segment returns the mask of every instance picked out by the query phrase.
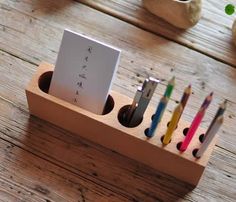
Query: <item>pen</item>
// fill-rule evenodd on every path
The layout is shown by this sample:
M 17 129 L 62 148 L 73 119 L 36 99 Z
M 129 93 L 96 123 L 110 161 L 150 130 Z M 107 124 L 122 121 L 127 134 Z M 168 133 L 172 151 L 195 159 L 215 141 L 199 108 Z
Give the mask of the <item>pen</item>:
M 130 118 L 131 119 L 133 114 L 135 110 L 142 95 L 142 88 L 140 85 L 137 90 L 134 98 L 132 103 L 129 108 L 127 114 L 125 116 L 125 120 L 128 124 L 130 122 Z
M 137 106 L 134 111 L 130 121 L 129 126 L 132 127 L 138 124 L 142 118 L 145 111 L 152 97 L 157 85 L 159 82 L 160 81 L 152 77 L 148 77 L 150 78 L 146 79 L 142 87 L 142 94 L 137 105 Z

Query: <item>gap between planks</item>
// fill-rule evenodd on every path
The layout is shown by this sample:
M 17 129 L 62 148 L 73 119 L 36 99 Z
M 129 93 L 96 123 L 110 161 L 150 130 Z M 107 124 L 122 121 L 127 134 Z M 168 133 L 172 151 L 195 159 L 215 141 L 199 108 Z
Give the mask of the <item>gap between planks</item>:
M 48 158 L 51 158 L 50 163 L 51 163 L 55 164 L 54 161 L 57 161 L 56 165 L 59 163 L 60 166 L 60 159 L 54 159 L 56 158 L 50 155 L 46 155 L 46 158 L 42 157 L 41 155 L 45 156 L 45 154 L 40 150 L 42 149 L 35 149 L 28 146 L 23 143 L 15 138 L 10 137 L 10 140 L 8 139 L 9 137 L 8 135 L 3 135 L 7 138 L 1 138 L 3 139 L 10 143 L 15 145 L 28 152 L 32 153 L 36 156 L 43 159 L 48 161 Z M 80 176 L 78 173 L 78 169 L 77 169 L 72 165 L 67 165 L 66 163 L 62 163 L 66 168 L 67 170 L 67 171 L 71 172 L 71 169 L 73 174 L 78 174 L 76 175 Z M 229 157 L 231 155 L 227 152 L 225 152 L 221 150 L 219 151 L 217 151 L 217 155 L 219 154 L 223 156 L 226 155 Z M 121 155 L 117 156 L 117 157 L 122 159 L 125 158 Z M 34 119 L 38 122 L 40 122 L 40 120 L 36 118 Z M 113 184 L 111 188 L 114 191 L 113 189 L 115 188 Z M 21 147 L 24 145 L 26 146 L 26 149 Z M 51 124 L 48 124 L 47 127 L 51 127 Z M 134 171 L 135 173 L 138 172 L 136 168 Z M 93 176 L 89 174 L 85 175 L 87 176 Z M 234 158 L 235 155 L 232 155 L 232 158 Z M 106 182 L 109 186 L 110 188 L 110 184 Z M 57 132 L 58 130 L 58 128 L 54 128 L 56 129 Z M 10 142 L 13 140 L 14 143 Z M 92 144 L 91 144 L 92 147 L 94 145 Z M 79 169 L 79 171 L 79 172 L 84 173 L 80 171 Z M 100 180 L 99 182 L 103 180 L 98 179 Z M 130 200 L 132 197 L 131 195 L 131 198 L 129 197 Z M 70 169 L 67 168 L 68 167 L 70 167 Z M 76 171 L 73 169 L 76 169 L 77 171 Z M 167 191 L 169 190 L 165 190 L 165 192 Z M 64 169 L 63 165 L 62 168 Z M 83 178 L 86 179 L 87 181 L 87 178 Z M 100 185 L 99 183 L 96 184 Z M 8 103 L 5 104 L 8 105 Z M 105 152 L 103 151 L 102 151 L 103 153 Z M 127 161 L 130 162 L 130 160 Z M 219 170 L 219 168 L 216 169 Z M 205 177 L 207 177 L 206 174 Z M 203 180 L 206 181 L 206 180 L 207 179 Z M 59 140 L 62 141 L 64 140 Z M 115 156 L 117 155 L 116 153 Z M 120 193 L 119 191 L 118 194 Z M 90 145 L 90 143 L 88 144 Z M 132 162 L 134 162 L 133 160 Z M 146 170 L 145 168 L 144 170 Z M 214 172 L 216 172 L 215 170 Z M 162 176 L 161 178 L 163 178 Z M 177 184 L 179 184 L 178 182 Z
M 231 66 L 235 68 L 236 68 L 236 63 L 232 62 L 233 61 L 228 61 L 213 54 L 207 52 L 199 48 L 187 43 L 183 40 L 183 41 L 175 39 L 174 37 L 168 36 L 168 34 L 165 35 L 160 32 L 160 33 L 152 29 L 147 26 L 143 25 L 143 23 L 139 23 L 134 21 L 135 20 L 130 19 L 126 16 L 119 13 L 120 12 L 112 9 L 114 8 L 107 8 L 104 2 L 105 7 L 99 2 L 100 1 L 96 2 L 89 0 L 90 1 L 84 0 L 74 0 L 82 4 L 98 11 L 104 13 L 108 15 L 116 18 L 123 21 L 135 26 L 145 31 L 149 32 L 165 39 L 169 40 L 178 44 L 186 47 L 190 49 L 200 53 L 213 59 L 217 61 Z M 180 32 L 183 31 L 177 28 L 173 28 Z M 158 18 L 158 20 L 163 21 L 162 19 Z M 163 23 L 167 24 L 169 23 L 163 22 L 161 23 L 165 24 Z M 168 25 L 168 27 L 171 27 L 171 25 Z M 153 14 L 148 14 L 151 15 Z
M 7 102 L 7 103 L 12 105 L 14 107 L 28 115 L 29 113 L 28 109 L 24 107 L 25 108 L 23 108 L 19 106 L 15 103 L 12 101 L 8 99 L 3 97 L 4 96 L 0 96 L 0 100 Z M 236 155 L 236 153 L 235 153 L 231 151 L 226 149 L 227 148 L 222 147 L 217 144 L 215 146 L 220 148 L 221 149 L 226 151 L 234 155 Z M 0 132 L 4 133 L 1 131 L 0 131 Z M 5 135 L 7 135 L 6 133 Z
M 46 23 L 44 21 L 46 20 L 42 20 L 40 17 L 39 19 L 36 17 L 33 18 L 37 18 L 37 20 Z M 55 26 L 57 25 L 50 23 L 50 25 L 51 25 L 54 27 L 52 28 L 57 27 L 60 25 Z M 214 64 L 214 65 L 218 67 L 218 66 L 222 66 L 221 65 L 220 63 L 216 64 L 218 63 Z M 54 33 L 58 33 L 56 31 L 59 31 L 57 30 L 55 31 L 53 28 Z M 125 77 L 124 75 L 122 79 L 121 77 L 121 80 L 125 78 Z M 25 15 L 29 15 L 27 12 Z M 47 25 L 49 25 L 49 21 L 48 23 L 47 21 Z M 116 22 L 116 21 L 114 18 L 113 20 Z M 223 91 L 221 92 L 222 94 L 223 96 Z M 124 65 L 122 64 L 122 66 L 126 66 Z M 85 9 L 88 10 L 90 9 Z M 226 68 L 229 69 L 231 68 Z M 231 72 L 233 69 L 232 67 L 232 69 Z M 228 74 L 227 71 L 226 73 Z M 84 7 L 86 7 L 85 5 Z M 25 13 L 24 11 L 23 13 Z M 102 15 L 101 13 L 100 15 Z M 181 74 L 183 74 L 182 72 Z M 229 78 L 228 76 L 227 78 Z M 223 70 L 223 67 L 222 68 Z M 180 94 L 180 91 L 179 92 Z M 227 96 L 228 98 L 228 95 Z

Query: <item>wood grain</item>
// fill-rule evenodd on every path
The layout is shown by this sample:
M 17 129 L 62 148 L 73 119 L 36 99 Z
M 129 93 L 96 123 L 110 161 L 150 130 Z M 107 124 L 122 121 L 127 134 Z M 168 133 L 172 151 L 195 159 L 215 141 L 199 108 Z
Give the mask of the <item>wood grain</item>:
M 1 98 L 0 107 L 1 112 L 0 119 L 0 138 L 8 143 L 4 146 L 0 141 L 0 149 L 7 148 L 2 153 L 1 166 L 6 169 L 1 175 L 8 179 L 12 179 L 14 183 L 20 183 L 22 187 L 26 187 L 29 192 L 38 193 L 42 197 L 54 201 L 73 201 L 77 200 L 82 201 L 80 191 L 82 188 L 84 194 L 83 197 L 88 201 L 93 201 L 98 197 L 105 198 L 109 196 L 109 201 L 121 201 L 175 201 L 178 199 L 184 199 L 187 201 L 200 201 L 221 199 L 225 201 L 231 201 L 235 196 L 235 191 L 234 187 L 235 181 L 235 155 L 220 148 L 216 148 L 201 181 L 199 186 L 191 192 L 191 187 L 172 178 L 155 171 L 151 169 L 101 147 L 93 144 L 73 134 L 71 134 L 44 121 L 33 117 L 29 117 L 28 112 L 16 105 Z M 218 193 L 219 189 L 224 191 Z
M 37 152 L 31 151 L 33 147 L 35 151 L 39 150 L 32 145 L 31 150 L 23 145 L 28 141 L 26 136 L 15 144 L 8 141 L 10 139 L 7 133 L 12 133 L 16 128 L 16 125 L 7 129 L 3 118 L 1 115 L 1 121 L 4 125 L 4 127 L 0 129 L 0 145 L 1 157 L 0 155 L 1 162 L 0 171 L 1 175 L 0 184 L 1 189 L 0 194 L 0 198 L 6 201 L 92 201 L 96 200 L 103 201 L 128 201 L 128 198 L 119 193 L 115 193 L 115 189 L 109 189 L 108 185 L 104 188 L 101 184 L 97 184 L 91 177 L 84 175 L 79 175 L 70 170 L 67 169 L 57 163 L 51 163 L 46 154 L 38 155 Z M 19 129 L 18 129 L 18 134 L 23 136 L 27 132 Z M 1 102 L 1 111 L 3 106 Z M 6 134 L 4 128 L 8 131 Z M 59 157 L 58 161 L 63 158 Z M 43 149 L 40 151 L 44 153 Z M 46 156 L 47 160 L 44 160 Z
M 188 148 L 185 152 L 181 153 L 176 148 L 177 144 L 183 140 L 183 130 L 191 124 L 181 119 L 175 131 L 170 143 L 164 147 L 160 139 L 162 135 L 166 132 L 168 122 L 171 118 L 171 113 L 165 112 L 154 137 L 148 139 L 143 132 L 150 126 L 150 119 L 155 111 L 155 108 L 149 107 L 144 114 L 142 122 L 134 128 L 123 127 L 117 119 L 120 109 L 133 101 L 130 98 L 114 91 L 109 92 L 115 102 L 114 108 L 108 114 L 101 116 L 87 111 L 72 104 L 45 93 L 50 88 L 45 86 L 50 82 L 54 67 L 52 64 L 43 62 L 39 66 L 36 72 L 26 89 L 26 96 L 30 114 L 49 122 L 89 140 L 93 142 L 146 165 L 166 174 L 193 185 L 197 185 L 202 175 L 211 155 L 212 151 L 215 147 L 216 139 L 213 140 L 208 149 L 200 159 L 196 159 L 192 154 L 192 151 L 200 146 L 199 136 L 206 131 L 199 127 Z M 158 159 L 153 159 L 152 156 L 158 156 Z M 191 173 L 187 172 L 191 169 Z
M 0 125 L 0 170 L 1 174 L 0 183 L 0 200 L 5 201 L 72 201 L 193 201 L 235 201 L 236 169 L 236 152 L 234 135 L 236 114 L 236 88 L 236 73 L 234 68 L 210 58 L 200 53 L 147 32 L 127 23 L 88 7 L 72 1 L 61 0 L 56 2 L 51 0 L 33 1 L 26 0 L 20 1 L 0 0 Z M 171 101 L 167 107 L 170 112 L 180 98 L 183 89 L 191 81 L 194 87 L 194 93 L 191 97 L 191 101 L 184 115 L 184 119 L 191 120 L 204 97 L 211 91 L 215 90 L 215 97 L 202 126 L 207 126 L 214 114 L 220 101 L 227 97 L 229 102 L 224 125 L 220 133 L 220 140 L 215 149 L 201 181 L 198 187 L 192 191 L 189 186 L 140 164 L 85 140 L 80 137 L 65 131 L 37 118 L 29 116 L 24 90 L 36 69 L 37 65 L 43 60 L 53 63 L 55 62 L 63 30 L 66 27 L 114 45 L 122 49 L 121 63 L 113 89 L 132 97 L 137 87 L 147 75 L 158 76 L 162 81 L 151 103 L 156 105 L 166 86 L 167 80 L 174 74 L 177 78 L 177 85 Z M 220 9 L 221 2 L 217 2 L 215 9 Z M 204 42 L 206 46 L 211 42 Z M 233 64 L 229 59 L 228 64 Z
M 41 165 L 48 164 L 44 161 L 54 165 L 48 165 L 54 174 L 55 165 L 63 169 L 54 175 L 50 172 L 51 179 L 57 178 L 62 175 L 62 182 L 59 184 L 62 188 L 69 185 L 64 183 L 70 174 L 61 174 L 67 171 L 77 175 L 81 184 L 81 178 L 87 179 L 84 185 L 86 199 L 90 198 L 92 202 L 95 196 L 89 191 L 91 188 L 90 182 L 95 180 L 98 185 L 98 193 L 104 197 L 100 187 L 104 187 L 112 191 L 115 201 L 175 201 L 182 198 L 188 201 L 222 200 L 227 201 L 232 201 L 235 195 L 235 174 L 236 176 L 235 154 L 216 146 L 216 148 L 201 181 L 199 186 L 192 191 L 190 187 L 172 178 L 157 172 L 135 162 L 103 148 L 86 141 L 78 136 L 71 134 L 44 121 L 33 117 L 29 117 L 24 90 L 26 83 L 22 79 L 16 80 L 18 74 L 25 75 L 30 74 L 27 77 L 31 78 L 31 74 L 37 67 L 5 53 L 1 53 L 1 65 L 0 63 L 1 81 L 11 85 L 5 89 L 9 91 L 6 95 L 1 92 L 0 105 L 1 112 L 0 119 L 0 129 L 1 139 L 16 147 L 24 150 L 22 160 L 25 163 L 30 164 L 29 171 L 33 167 L 41 166 L 42 177 L 49 175 Z M 27 182 L 22 181 L 23 173 L 20 178 L 18 172 L 11 172 L 16 174 L 17 182 L 22 182 L 22 187 L 27 186 L 29 192 L 35 193 L 35 181 L 29 185 L 28 182 L 37 177 L 30 174 Z M 19 159 L 19 155 L 13 154 L 9 157 L 3 153 L 3 158 L 9 158 L 12 163 L 17 159 Z M 58 188 L 54 187 L 57 181 L 47 187 L 48 191 L 55 193 Z M 30 152 L 38 157 L 32 156 L 30 159 L 36 158 L 32 166 L 32 160 L 28 161 L 24 156 L 31 156 Z M 75 189 L 70 189 L 70 193 L 82 200 Z M 47 198 L 50 200 L 58 199 L 55 194 Z M 10 76 L 6 79 L 10 72 L 14 72 L 16 77 Z M 16 100 L 8 100 L 13 98 L 8 95 L 17 95 Z M 44 182 L 38 190 L 45 190 Z M 68 198 L 61 196 L 60 201 L 66 201 Z M 7 170 L 5 174 L 7 179 L 11 179 Z M 17 167 L 20 170 L 25 167 Z M 119 195 L 125 196 L 122 199 Z M 12 166 L 8 164 L 6 168 Z M 33 172 L 38 174 L 38 170 Z M 11 183 L 15 184 L 15 179 Z M 110 197 L 108 201 L 113 201 Z M 76 187 L 80 186 L 75 183 Z
M 222 61 L 235 67 L 236 67 L 236 49 L 233 44 L 232 39 L 231 29 L 235 16 L 229 16 L 224 13 L 224 9 L 227 4 L 236 2 L 235 0 L 203 0 L 203 6 L 202 17 L 198 24 L 194 27 L 185 31 L 174 27 L 157 17 L 153 15 L 145 9 L 142 3 L 142 0 L 93 0 L 77 0 L 84 4 L 115 17 L 134 25 L 140 28 L 156 34 L 197 51 L 209 56 L 217 60 Z
M 176 76 L 177 84 L 172 97 L 172 101 L 168 104 L 168 110 L 172 111 L 180 97 L 184 88 L 191 82 L 193 87 L 193 94 L 187 107 L 184 113 L 184 119 L 191 121 L 204 98 L 210 91 L 215 91 L 214 100 L 209 109 L 202 126 L 207 127 L 215 113 L 220 102 L 224 99 L 229 99 L 229 106 L 226 115 L 225 126 L 221 131 L 219 144 L 230 151 L 236 153 L 234 133 L 235 127 L 234 123 L 236 118 L 235 112 L 236 94 L 230 92 L 236 92 L 236 73 L 235 69 L 199 53 L 139 29 L 126 23 L 77 3 L 69 1 L 61 1 L 55 5 L 54 1 L 47 1 L 43 2 L 39 5 L 35 4 L 30 1 L 16 2 L 9 1 L 8 4 L 1 3 L 1 8 L 6 7 L 9 9 L 1 9 L 5 17 L 0 24 L 4 25 L 5 29 L 1 31 L 1 49 L 20 58 L 33 64 L 38 64 L 42 61 L 46 61 L 51 63 L 55 62 L 63 30 L 66 27 L 79 32 L 84 33 L 99 40 L 118 46 L 122 51 L 121 61 L 116 80 L 113 89 L 132 97 L 138 85 L 149 75 L 160 78 L 162 82 L 154 96 L 152 103 L 156 105 L 166 86 L 167 80 L 174 75 Z M 13 96 L 7 93 L 8 84 L 3 89 L 6 97 Z M 53 7 L 55 11 L 50 11 Z M 126 30 L 126 32 L 121 32 L 121 30 Z

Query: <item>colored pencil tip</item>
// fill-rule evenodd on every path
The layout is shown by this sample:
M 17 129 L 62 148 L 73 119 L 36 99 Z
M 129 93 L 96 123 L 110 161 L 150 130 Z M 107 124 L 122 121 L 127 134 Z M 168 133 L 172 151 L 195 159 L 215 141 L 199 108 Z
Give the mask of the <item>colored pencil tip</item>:
M 163 96 L 160 101 L 164 103 L 167 103 L 169 99 L 167 96 Z
M 222 108 L 226 108 L 227 104 L 227 100 L 225 99 L 223 103 L 221 103 L 220 107 Z
M 175 76 L 174 76 L 170 79 L 172 80 L 169 80 L 168 84 L 170 85 L 174 85 L 175 83 Z
M 217 119 L 216 121 L 222 123 L 224 118 L 223 119 L 223 115 L 220 115 Z
M 186 86 L 184 93 L 189 94 L 191 94 L 191 83 L 187 88 Z

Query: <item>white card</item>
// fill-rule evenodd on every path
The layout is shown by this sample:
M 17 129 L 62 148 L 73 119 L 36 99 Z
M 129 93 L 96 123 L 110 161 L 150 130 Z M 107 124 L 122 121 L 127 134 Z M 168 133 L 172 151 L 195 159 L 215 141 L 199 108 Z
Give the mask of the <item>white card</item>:
M 87 110 L 97 114 L 102 114 L 106 102 L 113 78 L 118 66 L 120 55 L 120 50 L 117 49 L 105 44 L 82 35 L 65 29 L 60 48 L 50 86 L 49 93 L 50 94 L 67 101 Z

